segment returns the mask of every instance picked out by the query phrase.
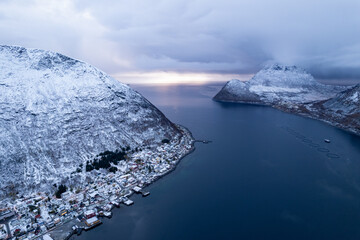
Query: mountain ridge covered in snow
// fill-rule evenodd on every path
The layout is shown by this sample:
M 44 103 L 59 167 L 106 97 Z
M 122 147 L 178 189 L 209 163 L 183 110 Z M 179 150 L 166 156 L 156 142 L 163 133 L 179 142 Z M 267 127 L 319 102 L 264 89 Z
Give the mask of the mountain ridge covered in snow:
M 360 98 L 359 85 L 352 87 L 328 85 L 322 84 L 318 82 L 308 73 L 304 70 L 295 66 L 286 66 L 276 64 L 266 67 L 259 71 L 253 78 L 246 82 L 234 79 L 226 83 L 224 87 L 212 98 L 217 101 L 234 102 L 268 105 L 284 111 L 300 114 L 305 116 L 324 121 L 341 128 L 355 133 L 360 134 L 360 116 L 359 112 L 360 108 L 359 99 Z
M 338 94 L 334 97 L 327 100 L 310 103 L 304 105 L 306 109 L 303 109 L 299 112 L 310 117 L 323 120 L 340 128 L 348 130 L 355 133 L 360 134 L 360 84 L 357 85 Z
M 318 82 L 314 79 L 312 75 L 308 73 L 304 70 L 295 66 L 285 66 L 277 64 L 273 64 L 264 68 L 254 75 L 253 78 L 245 82 L 234 79 L 226 83 L 222 90 L 214 97 L 215 100 L 226 101 L 258 103 L 270 105 L 282 102 L 284 104 L 302 103 L 327 99 L 339 92 L 345 90 L 345 87 L 325 85 Z
M 68 57 L 58 53 L 36 49 L 29 49 L 21 47 L 0 45 L 0 196 L 23 189 L 40 189 L 51 183 L 57 183 L 65 178 L 79 166 L 96 155 L 107 150 L 113 151 L 128 146 L 132 148 L 143 146 L 149 147 L 159 145 L 163 139 L 170 139 L 181 136 L 181 132 L 154 106 L 147 100 L 128 86 L 117 81 L 103 72 L 88 64 Z

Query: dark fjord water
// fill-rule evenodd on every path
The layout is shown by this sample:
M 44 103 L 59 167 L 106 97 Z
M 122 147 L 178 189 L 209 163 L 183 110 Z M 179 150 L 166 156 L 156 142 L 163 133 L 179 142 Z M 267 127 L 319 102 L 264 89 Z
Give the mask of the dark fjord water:
M 170 87 L 142 86 L 133 86 L 153 103 L 173 121 L 190 128 L 195 138 L 213 140 L 211 144 L 196 144 L 196 151 L 182 160 L 175 171 L 146 188 L 152 193 L 148 198 L 133 196 L 134 206 L 115 209 L 113 218 L 109 220 L 104 219 L 104 224 L 89 232 L 83 233 L 78 239 L 221 239 L 360 239 L 360 138 L 321 122 L 281 112 L 268 107 L 215 102 L 210 99 L 220 86 L 174 86 Z M 333 140 L 330 144 L 323 142 L 324 137 Z

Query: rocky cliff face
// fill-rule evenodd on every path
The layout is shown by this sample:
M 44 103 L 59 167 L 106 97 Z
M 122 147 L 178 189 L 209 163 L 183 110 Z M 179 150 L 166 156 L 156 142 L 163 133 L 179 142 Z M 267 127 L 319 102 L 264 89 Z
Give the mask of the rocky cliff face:
M 34 187 L 39 188 L 53 182 L 57 182 L 66 177 L 82 163 L 107 149 L 113 151 L 122 147 L 153 146 L 159 144 L 163 138 L 169 139 L 181 135 L 176 126 L 167 119 L 156 107 L 135 91 L 88 64 L 57 53 L 40 50 L 9 46 L 0 46 L 0 195 L 21 189 Z
M 214 100 L 221 101 L 241 102 L 268 105 L 289 112 L 297 113 L 306 116 L 324 121 L 352 132 L 360 134 L 360 105 L 359 100 L 360 98 L 359 85 L 352 88 L 340 86 L 325 85 L 317 82 L 310 74 L 303 70 L 294 66 L 283 66 L 276 64 L 265 68 L 257 73 L 252 79 L 246 82 L 242 82 L 238 80 L 230 80 L 214 98 Z

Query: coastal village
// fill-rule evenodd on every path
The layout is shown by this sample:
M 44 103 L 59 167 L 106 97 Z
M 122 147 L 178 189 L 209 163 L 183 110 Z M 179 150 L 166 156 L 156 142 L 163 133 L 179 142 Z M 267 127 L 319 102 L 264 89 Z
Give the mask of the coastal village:
M 144 197 L 148 196 L 150 193 L 142 189 L 157 179 L 172 171 L 176 166 L 180 159 L 193 150 L 194 141 L 189 131 L 180 126 L 183 136 L 180 138 L 175 138 L 162 144 L 154 149 L 146 149 L 127 154 L 127 158 L 112 167 L 116 167 L 117 171 L 113 172 L 93 170 L 86 173 L 88 180 L 76 189 L 69 189 L 61 194 L 60 198 L 53 195 L 40 192 L 36 193 L 6 202 L 0 202 L 1 209 L 0 210 L 0 240 L 5 239 L 42 239 L 47 240 L 56 239 L 68 239 L 75 234 L 80 235 L 83 230 L 89 230 L 101 224 L 104 217 L 111 218 L 113 209 L 122 206 L 128 206 L 134 203 L 130 198 L 133 193 L 141 194 Z

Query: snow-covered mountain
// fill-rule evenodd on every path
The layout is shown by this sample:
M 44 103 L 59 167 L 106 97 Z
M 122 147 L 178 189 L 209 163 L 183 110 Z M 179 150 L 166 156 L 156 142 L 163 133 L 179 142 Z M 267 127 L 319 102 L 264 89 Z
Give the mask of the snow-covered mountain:
M 257 73 L 253 78 L 246 82 L 243 82 L 235 79 L 228 82 L 223 88 L 214 98 L 215 100 L 224 101 L 259 103 L 270 105 L 282 103 L 283 104 L 287 104 L 302 103 L 327 99 L 333 96 L 337 93 L 344 90 L 346 88 L 334 86 L 325 85 L 317 82 L 312 75 L 308 73 L 304 70 L 295 66 L 284 66 L 277 64 L 275 64 L 264 68 Z
M 360 86 L 350 87 L 327 85 L 322 84 L 316 81 L 310 74 L 303 70 L 294 66 L 283 66 L 276 64 L 265 68 L 258 72 L 253 78 L 246 82 L 235 80 L 228 81 L 213 100 L 220 101 L 241 102 L 268 105 L 285 111 L 299 114 L 324 121 L 331 124 L 358 134 L 360 134 Z
M 57 53 L 35 49 L 11 46 L 0 46 L 0 196 L 10 191 L 15 192 L 24 186 L 28 189 L 33 187 L 40 188 L 51 182 L 55 183 L 61 179 L 65 178 L 81 164 L 107 149 L 112 151 L 128 146 L 132 147 L 158 145 L 164 138 L 169 139 L 182 135 L 177 127 L 172 123 L 155 107 L 147 100 L 135 91 L 88 64 Z
M 333 98 L 328 100 L 323 103 L 324 108 L 337 112 L 340 114 L 347 114 L 345 115 L 354 114 L 359 114 L 360 112 L 360 84 L 359 84 L 355 86 L 338 94 Z

